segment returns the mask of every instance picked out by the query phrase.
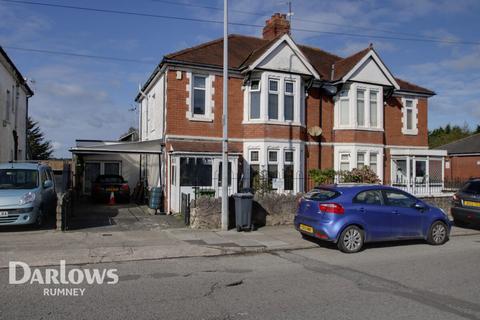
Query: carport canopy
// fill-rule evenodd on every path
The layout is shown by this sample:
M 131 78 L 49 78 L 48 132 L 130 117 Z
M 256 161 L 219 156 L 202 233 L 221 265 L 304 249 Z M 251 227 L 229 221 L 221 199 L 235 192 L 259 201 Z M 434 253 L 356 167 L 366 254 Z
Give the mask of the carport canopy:
M 161 154 L 164 143 L 162 139 L 153 140 L 132 142 L 101 142 L 95 143 L 94 141 L 90 141 L 87 145 L 77 144 L 77 146 L 70 149 L 73 154 L 109 154 L 113 153 L 118 154 Z

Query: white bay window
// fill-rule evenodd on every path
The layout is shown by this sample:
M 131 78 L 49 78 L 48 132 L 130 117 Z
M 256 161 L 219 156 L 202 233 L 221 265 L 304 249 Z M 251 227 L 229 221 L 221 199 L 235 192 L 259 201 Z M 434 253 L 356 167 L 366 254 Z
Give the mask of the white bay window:
M 354 168 L 361 168 L 367 166 L 374 172 L 376 173 L 379 179 L 383 180 L 383 146 L 364 144 L 345 144 L 343 145 L 338 145 L 334 146 L 334 167 L 335 171 L 348 171 Z
M 304 121 L 304 111 L 302 106 L 304 105 L 302 90 L 302 80 L 300 76 L 294 75 L 271 72 L 264 72 L 260 74 L 256 74 L 245 84 L 244 101 L 244 123 L 262 123 L 292 125 L 302 125 Z
M 343 90 L 339 92 L 335 99 L 335 124 L 334 129 L 362 130 L 383 131 L 383 88 L 379 86 L 356 83 L 352 83 Z

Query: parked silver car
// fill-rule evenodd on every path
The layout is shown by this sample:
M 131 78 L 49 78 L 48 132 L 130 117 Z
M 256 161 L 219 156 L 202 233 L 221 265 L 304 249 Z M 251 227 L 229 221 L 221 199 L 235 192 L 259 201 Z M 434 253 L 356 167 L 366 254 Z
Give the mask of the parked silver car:
M 0 226 L 7 225 L 19 225 L 36 224 L 39 226 L 43 226 L 48 215 L 53 215 L 56 209 L 57 199 L 53 174 L 50 167 L 40 163 L 4 163 L 0 165 Z

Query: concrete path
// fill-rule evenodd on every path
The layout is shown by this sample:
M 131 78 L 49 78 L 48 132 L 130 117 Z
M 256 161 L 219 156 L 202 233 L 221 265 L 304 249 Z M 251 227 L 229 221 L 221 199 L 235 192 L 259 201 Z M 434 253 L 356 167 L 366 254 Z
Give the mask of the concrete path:
M 62 232 L 50 230 L 14 232 L 0 232 L 0 268 L 8 267 L 9 261 L 22 261 L 34 266 L 58 265 L 59 260 L 66 260 L 67 264 L 85 264 L 107 262 L 159 259 L 187 257 L 215 256 L 244 253 L 253 253 L 280 250 L 303 249 L 319 247 L 319 243 L 303 240 L 297 231 L 291 226 L 277 226 L 275 227 L 264 227 L 256 231 L 248 233 L 244 232 L 239 233 L 234 230 L 226 231 L 215 231 L 192 230 L 187 228 L 179 229 L 134 230 L 106 232 L 94 232 L 78 231 Z M 465 229 L 454 227 L 452 231 L 452 242 L 456 236 L 480 234 L 479 230 Z

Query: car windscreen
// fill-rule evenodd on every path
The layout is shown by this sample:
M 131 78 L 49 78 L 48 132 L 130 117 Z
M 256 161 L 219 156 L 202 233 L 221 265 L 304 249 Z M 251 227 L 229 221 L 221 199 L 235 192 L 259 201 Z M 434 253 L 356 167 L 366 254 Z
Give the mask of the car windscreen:
M 0 169 L 0 189 L 33 189 L 38 187 L 38 170 L 18 169 L 11 169 Z
M 99 176 L 96 182 L 103 183 L 123 183 L 123 178 L 120 176 Z
M 331 200 L 339 196 L 341 194 L 338 192 L 333 190 L 320 188 L 318 189 L 314 189 L 309 192 L 305 194 L 305 198 L 310 200 L 323 201 Z
M 474 194 L 480 194 L 480 181 L 476 180 L 474 181 L 470 181 L 465 184 L 462 188 L 461 191 L 465 193 Z

